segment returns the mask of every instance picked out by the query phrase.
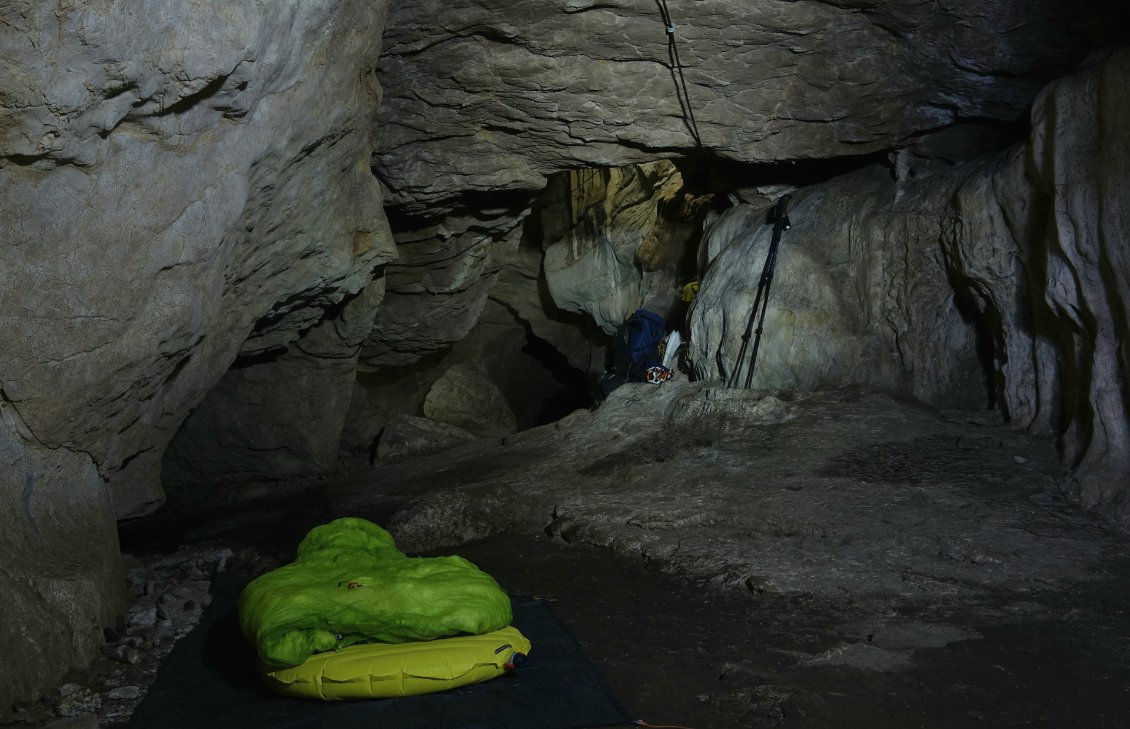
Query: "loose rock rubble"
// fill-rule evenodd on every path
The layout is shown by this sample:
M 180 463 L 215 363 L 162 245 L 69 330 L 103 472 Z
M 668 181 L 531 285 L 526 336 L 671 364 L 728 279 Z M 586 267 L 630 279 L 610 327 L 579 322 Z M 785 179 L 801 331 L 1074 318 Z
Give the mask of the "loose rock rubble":
M 235 562 L 254 565 L 260 557 L 251 550 L 244 550 L 237 555 L 228 547 L 198 545 L 180 548 L 175 554 L 154 557 L 124 556 L 130 599 L 129 609 L 116 626 L 106 628 L 103 655 L 92 668 L 89 677 L 63 684 L 55 695 L 26 711 L 22 721 L 13 726 L 39 726 L 54 729 L 90 729 L 126 726 L 134 710 L 144 698 L 161 665 L 178 640 L 193 630 L 211 600 L 210 585 L 215 573 L 229 571 Z

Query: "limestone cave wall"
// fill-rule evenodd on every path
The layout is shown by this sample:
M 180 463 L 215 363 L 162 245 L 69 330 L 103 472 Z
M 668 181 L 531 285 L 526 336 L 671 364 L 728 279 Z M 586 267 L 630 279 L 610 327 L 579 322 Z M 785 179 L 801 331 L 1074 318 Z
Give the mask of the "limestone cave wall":
M 144 514 L 162 503 L 161 458 L 185 418 L 238 358 L 278 350 L 323 319 L 325 312 L 366 289 L 379 266 L 395 256 L 378 184 L 369 171 L 373 119 L 380 95 L 374 72 L 384 25 L 385 3 L 365 1 L 220 4 L 195 0 L 101 1 L 52 5 L 17 0 L 0 6 L 0 212 L 5 232 L 0 254 L 0 461 L 0 550 L 0 654 L 24 658 L 0 665 L 0 712 L 88 663 L 101 644 L 101 626 L 112 624 L 125 599 L 114 519 Z
M 1029 139 L 1002 152 L 985 154 L 957 165 L 926 163 L 911 177 L 916 162 L 872 168 L 795 192 L 791 229 L 784 235 L 754 381 L 760 387 L 809 389 L 855 381 L 910 394 L 941 407 L 996 407 L 1016 426 L 1059 435 L 1064 463 L 1074 471 L 1067 487 L 1081 503 L 1126 525 L 1130 438 L 1128 430 L 1126 240 L 1126 132 L 1129 53 L 1124 50 L 1091 58 L 1079 72 L 1049 85 L 1034 102 Z M 708 375 L 727 380 L 735 368 L 772 231 L 764 222 L 769 200 L 737 204 L 709 223 L 705 244 L 709 262 L 691 318 L 692 361 Z
M 1072 469 L 1070 490 L 1083 506 L 1113 518 L 1124 527 L 1130 525 L 1130 368 L 1130 195 L 1130 135 L 1126 132 L 1130 118 L 1130 53 L 1125 50 L 1097 56 L 1081 72 L 1052 83 L 1037 99 L 1032 112 L 1033 133 L 1028 144 L 1011 152 L 991 174 L 981 176 L 962 189 L 955 203 L 959 222 L 944 236 L 957 288 L 990 316 L 1001 400 L 1014 423 L 1060 432 L 1064 464 Z
M 1125 484 L 1125 324 L 1117 225 L 1125 209 L 1114 192 L 1121 139 L 1115 128 L 1119 57 L 1088 57 L 1096 47 L 1126 43 L 1112 3 L 937 3 L 903 2 L 703 3 L 664 3 L 402 3 L 393 8 L 381 70 L 387 92 L 373 168 L 389 190 L 388 205 L 409 215 L 451 209 L 468 193 L 540 189 L 563 169 L 579 179 L 671 156 L 704 173 L 716 193 L 723 168 L 737 204 L 709 220 L 703 243 L 702 293 L 691 316 L 692 358 L 701 373 L 724 377 L 732 371 L 769 235 L 763 215 L 776 196 L 794 190 L 796 207 L 759 368 L 761 385 L 810 388 L 865 383 L 906 393 L 943 407 L 994 407 L 1018 426 L 1061 433 L 1066 466 L 1076 468 L 1076 492 L 1082 502 L 1115 516 Z M 606 331 L 642 297 L 641 225 L 626 211 L 656 211 L 657 200 L 636 200 L 610 212 L 587 211 L 557 245 L 546 248 L 545 271 L 557 306 L 591 315 Z M 819 184 L 793 171 L 820 160 L 856 162 L 857 172 Z M 1089 470 L 1109 476 L 1087 481 Z
M 1104 0 L 1009 2 L 894 0 L 626 2 L 622 0 L 206 3 L 201 0 L 87 1 L 57 7 L 15 0 L 0 9 L 0 212 L 7 231 L 0 252 L 0 554 L 0 653 L 27 659 L 0 667 L 0 714 L 88 663 L 125 600 L 114 520 L 149 514 L 176 488 L 207 499 L 222 480 L 291 478 L 331 469 L 343 451 L 393 457 L 537 423 L 523 402 L 566 370 L 583 378 L 601 370 L 603 333 L 636 306 L 677 309 L 677 285 L 698 274 L 702 288 L 686 324 L 697 374 L 726 377 L 732 369 L 768 236 L 763 213 L 784 192 L 796 198 L 757 371 L 760 386 L 812 388 L 867 383 L 947 407 L 997 407 L 1019 426 L 1058 432 L 1079 502 L 1129 524 L 1127 250 L 1127 52 L 1092 52 L 1125 43 L 1117 3 Z

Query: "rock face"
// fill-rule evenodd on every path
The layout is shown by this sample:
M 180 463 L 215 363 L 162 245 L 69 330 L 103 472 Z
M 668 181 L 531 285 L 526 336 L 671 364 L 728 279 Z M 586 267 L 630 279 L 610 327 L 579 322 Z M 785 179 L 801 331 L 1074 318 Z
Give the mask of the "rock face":
M 4 593 L 20 601 L 15 616 L 4 606 L 5 635 L 19 636 L 17 648 L 5 643 L 4 655 L 26 655 L 22 679 L 0 681 L 0 710 L 31 696 L 44 682 L 88 661 L 99 642 L 93 637 L 122 603 L 113 518 L 141 514 L 161 503 L 159 469 L 162 453 L 189 411 L 211 389 L 235 358 L 281 348 L 322 319 L 325 311 L 368 286 L 376 267 L 394 255 L 381 205 L 380 187 L 370 174 L 371 121 L 380 91 L 373 75 L 386 10 L 384 2 L 290 2 L 235 7 L 191 0 L 158 0 L 137 4 L 93 2 L 56 8 L 33 2 L 8 2 L 1 13 L 0 219 L 11 221 L 0 255 L 0 396 L 6 413 L 0 429 L 8 464 L 0 478 L 5 504 L 0 530 L 14 547 L 3 551 Z
M 965 321 L 947 279 L 939 230 L 953 192 L 980 167 L 967 165 L 920 181 L 896 182 L 888 169 L 876 166 L 795 193 L 789 213 L 793 228 L 782 234 L 774 275 L 764 304 L 765 318 L 752 384 L 760 388 L 816 389 L 861 383 L 910 394 L 943 407 L 989 407 L 988 389 L 978 361 L 975 330 Z M 765 224 L 772 204 L 766 199 L 757 204 L 740 202 L 709 222 L 703 244 L 707 265 L 700 290 L 690 312 L 690 360 L 700 374 L 740 385 L 747 380 L 760 318 L 753 311 L 774 226 Z M 754 331 L 744 348 L 742 336 Z
M 483 210 L 466 210 L 421 221 L 413 220 L 401 224 L 411 226 L 396 233 L 400 260 L 386 268 L 387 296 L 361 354 L 361 366 L 367 371 L 414 364 L 423 356 L 444 351 L 467 334 L 475 324 L 507 255 L 516 249 L 522 232 L 521 223 L 529 212 L 524 195 L 515 207 L 507 207 L 505 200 L 499 207 Z
M 1006 153 L 963 164 L 945 172 L 895 181 L 881 169 L 871 169 L 796 193 L 791 230 L 784 234 L 754 381 L 757 386 L 810 389 L 856 382 L 911 392 L 923 400 L 948 407 L 994 404 L 1019 426 L 1061 434 L 1066 465 L 1076 467 L 1072 488 L 1081 504 L 1130 525 L 1126 474 L 1130 472 L 1130 437 L 1124 377 L 1130 333 L 1127 324 L 1127 214 L 1124 185 L 1130 162 L 1121 130 L 1130 122 L 1126 99 L 1130 52 L 1098 57 L 1082 72 L 1048 87 L 1033 110 L 1031 139 Z M 736 205 L 711 223 L 704 246 L 712 259 L 692 314 L 692 358 L 700 371 L 725 380 L 734 372 L 771 232 L 764 220 L 768 202 Z
M 42 449 L 10 403 L 0 400 L 0 507 L 4 526 L 0 531 L 0 653 L 7 658 L 0 662 L 0 717 L 6 716 L 14 701 L 31 698 L 59 681 L 67 672 L 84 670 L 102 645 L 102 626 L 111 625 L 126 603 L 125 585 L 111 503 L 91 456 L 66 449 Z
M 393 5 L 380 74 L 387 93 L 378 121 L 382 139 L 373 162 L 397 204 L 416 209 L 437 206 L 465 190 L 540 189 L 547 174 L 569 168 L 622 165 L 704 148 L 726 158 L 754 161 L 857 155 L 900 145 L 916 133 L 941 128 L 964 118 L 1014 121 L 1024 115 L 1038 89 L 1085 55 L 1094 42 L 1109 41 L 1120 32 L 1116 4 L 1103 0 L 1079 5 L 1051 0 L 1017 3 L 844 0 L 798 3 L 695 2 L 669 4 L 675 33 L 668 35 L 660 4 L 613 1 L 504 2 L 500 0 L 426 1 Z
M 93 455 L 111 489 L 119 515 L 127 515 L 161 499 L 155 468 L 161 452 L 186 414 L 236 357 L 283 345 L 320 319 L 322 310 L 366 286 L 374 266 L 391 257 L 380 208 L 380 195 L 364 161 L 371 144 L 367 122 L 377 103 L 377 88 L 369 72 L 379 50 L 372 37 L 382 21 L 381 5 L 356 2 L 344 9 L 327 3 L 219 12 L 207 3 L 157 3 L 143 11 L 144 33 L 130 17 L 112 11 L 57 13 L 28 2 L 18 24 L 5 25 L 6 56 L 25 60 L 4 93 L 12 110 L 5 128 L 2 215 L 23 221 L 4 250 L 2 324 L 6 334 L 3 390 L 46 446 L 75 445 Z M 180 14 L 197 19 L 190 25 L 160 20 Z M 62 67 L 73 69 L 61 83 Z
M 480 371 L 466 365 L 456 365 L 449 368 L 432 387 L 424 401 L 424 412 L 427 417 L 435 421 L 458 427 L 479 437 L 500 437 L 513 432 L 516 428 L 516 419 L 501 391 Z
M 556 306 L 566 311 L 587 314 L 609 335 L 638 308 L 649 308 L 674 320 L 681 318 L 678 284 L 679 276 L 694 277 L 698 232 L 711 198 L 687 194 L 682 177 L 671 162 L 660 161 L 610 170 L 581 170 L 555 179 L 542 199 L 548 199 L 540 217 L 545 249 L 544 271 L 548 289 Z
M 373 281 L 364 291 L 341 306 L 272 361 L 235 367 L 229 370 L 186 421 L 166 451 L 162 476 L 165 487 L 183 497 L 193 484 L 213 489 L 216 483 L 274 480 L 319 474 L 331 468 L 337 457 L 352 395 L 361 343 L 372 330 L 373 320 L 384 292 L 384 278 Z M 207 498 L 207 491 L 196 496 Z
M 999 377 L 1000 397 L 1014 421 L 1062 433 L 1061 445 L 1066 464 L 1075 468 L 1072 490 L 1082 505 L 1113 517 L 1130 528 L 1130 403 L 1126 374 L 1130 357 L 1130 228 L 1127 182 L 1130 177 L 1130 150 L 1125 129 L 1130 125 L 1130 53 L 1126 49 L 1096 57 L 1086 70 L 1051 85 L 1039 97 L 1032 113 L 1033 133 L 1027 148 L 1018 149 L 994 170 L 964 188 L 956 202 L 961 220 L 947 236 L 947 248 L 959 290 L 977 305 L 992 334 L 994 365 Z
M 603 338 L 586 318 L 562 310 L 553 302 L 542 272 L 547 219 L 558 213 L 546 199 L 558 200 L 555 189 L 536 197 L 525 193 L 476 198 L 477 209 L 460 207 L 432 217 L 415 217 L 393 207 L 400 259 L 386 267 L 387 293 L 360 355 L 358 376 L 341 446 L 347 454 L 371 453 L 379 433 L 400 414 L 415 417 L 424 414 L 424 397 L 450 367 L 468 365 L 483 372 L 493 387 L 500 389 L 522 428 L 542 421 L 543 404 L 569 388 L 556 380 L 559 376 L 526 352 L 531 340 L 541 341 L 559 362 L 549 363 L 579 378 L 604 361 Z
M 1024 4 L 841 1 L 785 4 L 693 3 L 671 9 L 672 34 L 658 5 L 578 2 L 553 3 L 405 3 L 394 6 L 380 71 L 387 93 L 378 121 L 383 132 L 373 163 L 397 209 L 412 215 L 453 209 L 468 193 L 539 189 L 558 170 L 632 164 L 676 155 L 747 162 L 853 157 L 893 149 L 894 182 L 878 170 L 797 194 L 797 213 L 773 301 L 784 306 L 766 320 L 770 338 L 762 347 L 765 385 L 815 386 L 865 381 L 945 405 L 1002 407 L 1018 424 L 1064 431 L 1068 461 L 1092 470 L 1091 459 L 1119 464 L 1125 441 L 1125 385 L 1112 375 L 1116 395 L 1093 382 L 1091 349 L 1125 362 L 1117 304 L 1093 318 L 1076 316 L 1060 294 L 1084 287 L 1053 271 L 1064 256 L 1050 257 L 1057 290 L 1008 289 L 1017 271 L 993 271 L 991 285 L 964 272 L 984 265 L 954 249 L 961 230 L 986 226 L 984 243 L 1025 247 L 1027 215 L 970 209 L 981 186 L 1001 177 L 990 160 L 929 175 L 929 185 L 913 184 L 924 160 L 966 161 L 992 146 L 985 131 L 1022 125 L 1038 90 L 1076 65 L 1095 45 L 1124 41 L 1114 2 L 1091 2 L 1081 9 L 1051 0 Z M 714 245 L 744 239 L 713 274 L 720 277 L 697 311 L 722 310 L 727 321 L 698 322 L 699 366 L 722 377 L 733 370 L 769 231 L 758 220 L 772 200 L 747 197 L 751 206 L 735 208 L 714 222 Z M 640 298 L 630 257 L 599 235 L 581 235 L 547 253 L 546 272 L 558 306 L 591 315 L 606 329 Z M 745 169 L 750 181 L 805 183 L 772 164 Z M 1108 504 L 1117 499 L 1108 490 L 1077 486 L 1085 503 Z M 1090 291 L 1121 290 L 1117 277 L 1104 272 Z M 1068 391 L 1058 390 L 1058 355 L 1067 356 Z M 1030 310 L 1058 333 L 1031 330 Z M 1078 343 L 1059 342 L 1063 330 L 1083 330 Z M 851 242 L 838 250 L 821 247 L 819 240 Z M 1078 214 L 1064 213 L 1047 221 L 1076 221 Z M 1074 135 L 1061 120 L 1052 133 Z M 1050 319 L 1034 311 L 1041 307 L 1060 312 Z
M 402 414 L 393 418 L 381 433 L 376 449 L 375 460 L 385 463 L 390 463 L 410 457 L 438 452 L 474 440 L 476 436 L 457 426 L 420 417 L 416 417 Z

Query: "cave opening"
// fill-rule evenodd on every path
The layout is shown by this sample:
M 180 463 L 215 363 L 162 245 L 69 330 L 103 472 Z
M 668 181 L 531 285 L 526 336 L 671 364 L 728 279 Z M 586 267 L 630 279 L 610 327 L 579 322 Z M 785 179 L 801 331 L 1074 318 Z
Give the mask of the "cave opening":
M 995 306 L 972 289 L 962 287 L 955 282 L 954 305 L 962 318 L 974 330 L 976 359 L 979 365 L 982 379 L 983 405 L 985 409 L 999 411 L 1007 422 L 1010 418 L 1007 408 L 1007 401 L 1003 394 L 1004 384 L 1001 368 L 1005 356 L 1003 348 L 998 340 L 1001 329 L 1000 315 Z
M 530 367 L 539 367 L 549 375 L 531 396 L 529 405 L 518 414 L 518 431 L 554 422 L 579 409 L 590 409 L 594 404 L 593 392 L 594 382 L 591 374 L 574 366 L 548 341 L 538 336 L 527 325 L 525 343 L 521 350 L 523 357 L 530 361 Z
M 740 189 L 758 186 L 782 186 L 802 187 L 815 185 L 875 164 L 885 164 L 889 153 L 886 149 L 862 154 L 780 160 L 769 162 L 753 162 L 737 160 L 706 151 L 700 151 L 680 156 L 673 161 L 682 175 L 688 192 L 694 194 L 728 194 Z

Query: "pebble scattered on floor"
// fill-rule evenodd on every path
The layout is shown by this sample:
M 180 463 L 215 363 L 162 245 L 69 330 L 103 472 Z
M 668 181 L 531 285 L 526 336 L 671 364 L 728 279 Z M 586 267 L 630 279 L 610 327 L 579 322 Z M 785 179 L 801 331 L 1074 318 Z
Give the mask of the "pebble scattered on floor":
M 199 546 L 183 549 L 172 555 L 141 558 L 125 555 L 130 604 L 125 615 L 118 625 L 104 630 L 103 657 L 95 663 L 87 680 L 67 682 L 38 706 L 29 708 L 22 724 L 50 729 L 110 729 L 124 727 L 155 678 L 159 668 L 178 640 L 193 630 L 211 600 L 210 585 L 214 574 L 231 570 L 236 561 L 245 568 L 262 560 L 249 549 L 236 556 L 230 548 Z

